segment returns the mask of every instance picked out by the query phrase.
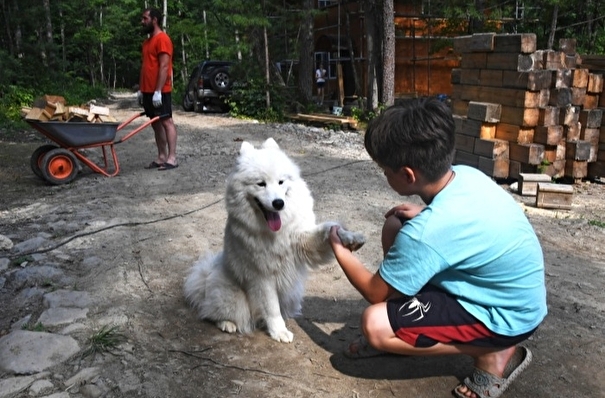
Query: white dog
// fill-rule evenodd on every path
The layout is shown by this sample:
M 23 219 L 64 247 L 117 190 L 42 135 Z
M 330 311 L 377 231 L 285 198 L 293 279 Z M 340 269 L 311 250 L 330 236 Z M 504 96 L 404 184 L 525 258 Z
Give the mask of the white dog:
M 273 139 L 269 137 L 258 150 L 246 141 L 242 143 L 239 156 L 234 169 L 227 180 L 226 205 L 228 215 L 224 235 L 224 247 L 222 252 L 202 257 L 193 266 L 185 282 L 184 289 L 186 298 L 198 311 L 200 318 L 214 321 L 221 330 L 231 333 L 235 332 L 248 333 L 263 324 L 272 338 L 280 342 L 293 342 L 293 335 L 286 327 L 284 320 L 300 314 L 308 266 L 314 268 L 334 260 L 333 253 L 329 244 L 329 230 L 338 222 L 327 222 L 316 224 L 312 196 L 296 165 L 279 147 Z M 345 230 L 341 227 L 338 232 L 342 242 L 352 250 L 360 248 L 366 241 L 363 235 Z

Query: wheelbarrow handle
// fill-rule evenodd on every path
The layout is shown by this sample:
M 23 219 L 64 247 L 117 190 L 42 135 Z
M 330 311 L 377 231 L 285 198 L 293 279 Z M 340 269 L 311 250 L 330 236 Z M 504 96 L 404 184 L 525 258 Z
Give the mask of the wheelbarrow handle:
M 121 138 L 120 140 L 116 141 L 116 143 L 120 143 L 125 141 L 138 133 L 153 123 L 159 120 L 163 115 L 161 116 L 156 116 L 152 118 L 143 124 Z M 133 115 L 128 119 L 118 126 L 117 130 L 121 130 L 124 127 L 129 124 L 136 119 L 140 117 L 145 115 L 145 112 L 141 112 Z

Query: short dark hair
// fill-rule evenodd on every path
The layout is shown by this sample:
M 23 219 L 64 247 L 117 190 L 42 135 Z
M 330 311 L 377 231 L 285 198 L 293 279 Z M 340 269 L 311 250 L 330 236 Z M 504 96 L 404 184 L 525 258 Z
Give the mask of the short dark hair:
M 148 11 L 151 19 L 153 20 L 154 18 L 157 20 L 158 26 L 162 27 L 161 26 L 161 22 L 163 14 L 162 13 L 159 9 L 155 8 L 148 8 L 143 11 L 146 12 Z
M 406 166 L 421 172 L 428 181 L 433 182 L 445 174 L 452 164 L 455 146 L 455 124 L 451 110 L 447 104 L 434 97 L 403 100 L 388 108 L 381 114 L 370 121 L 366 130 L 364 140 L 365 148 L 372 159 L 382 167 L 387 167 L 395 171 Z

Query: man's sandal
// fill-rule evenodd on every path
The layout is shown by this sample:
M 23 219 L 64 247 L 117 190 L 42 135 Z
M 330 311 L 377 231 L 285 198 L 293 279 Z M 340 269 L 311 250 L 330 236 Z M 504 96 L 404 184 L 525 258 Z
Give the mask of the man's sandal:
M 377 350 L 370 345 L 363 335 L 355 340 L 344 350 L 343 355 L 348 358 L 355 359 L 367 358 L 379 356 L 388 354 L 386 352 Z
M 452 392 L 455 397 L 460 398 L 467 398 L 467 396 L 459 391 L 460 386 L 466 386 L 468 390 L 472 391 L 478 398 L 496 398 L 501 396 L 510 385 L 528 366 L 532 359 L 532 353 L 528 348 L 519 346 L 507 364 L 503 373 L 503 379 L 481 369 L 475 368 L 471 376 L 464 379 L 463 383 L 459 384 Z

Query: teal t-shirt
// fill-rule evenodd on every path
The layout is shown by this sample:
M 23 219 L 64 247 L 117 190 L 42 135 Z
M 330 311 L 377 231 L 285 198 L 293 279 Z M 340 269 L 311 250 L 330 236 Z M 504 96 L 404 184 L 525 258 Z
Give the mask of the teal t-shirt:
M 521 208 L 510 195 L 479 170 L 466 166 L 454 166 L 455 177 L 420 214 L 405 223 L 379 269 L 381 277 L 395 289 L 406 295 L 415 295 L 427 282 L 455 295 L 462 306 L 495 333 L 512 336 L 528 332 L 537 327 L 547 314 L 545 279 L 542 249 L 533 229 Z

